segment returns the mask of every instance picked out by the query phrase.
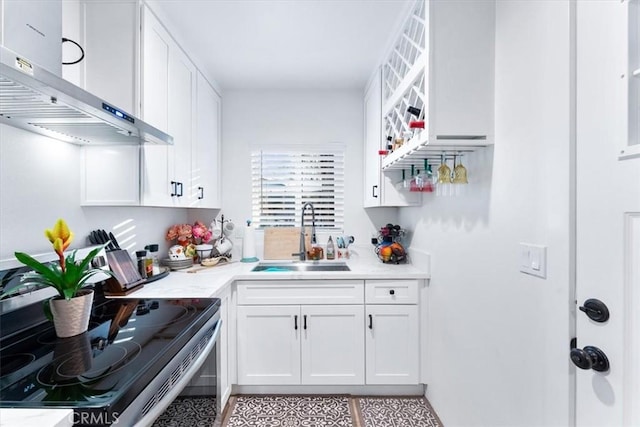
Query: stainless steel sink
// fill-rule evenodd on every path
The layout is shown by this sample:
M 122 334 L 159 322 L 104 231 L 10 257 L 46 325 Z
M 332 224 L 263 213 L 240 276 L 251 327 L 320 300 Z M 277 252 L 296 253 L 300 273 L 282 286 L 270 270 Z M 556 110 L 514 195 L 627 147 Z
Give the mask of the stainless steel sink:
M 271 263 L 267 262 L 265 263 L 260 263 L 250 271 L 255 272 L 290 272 L 294 271 L 298 272 L 313 271 L 327 272 L 336 271 L 350 271 L 350 268 L 344 263 L 320 263 L 312 262 L 304 263 L 306 262 L 284 263 Z

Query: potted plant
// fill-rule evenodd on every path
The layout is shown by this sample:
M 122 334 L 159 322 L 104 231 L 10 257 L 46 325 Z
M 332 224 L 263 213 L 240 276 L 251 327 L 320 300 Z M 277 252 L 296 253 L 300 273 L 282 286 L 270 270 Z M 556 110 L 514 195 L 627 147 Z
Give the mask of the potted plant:
M 49 319 L 53 320 L 57 337 L 62 338 L 74 336 L 87 331 L 93 298 L 93 289 L 82 289 L 89 278 L 100 272 L 111 275 L 111 271 L 92 267 L 91 262 L 106 245 L 104 244 L 91 250 L 87 256 L 81 261 L 76 261 L 76 251 L 65 257 L 64 251 L 68 248 L 74 236 L 64 220 L 59 219 L 53 228 L 45 230 L 45 234 L 59 258 L 58 263 L 41 263 L 26 253 L 20 252 L 15 252 L 16 259 L 33 270 L 23 275 L 20 285 L 6 292 L 3 296 L 14 291 L 19 287 L 34 283 L 55 288 L 58 294 L 45 302 L 45 313 Z

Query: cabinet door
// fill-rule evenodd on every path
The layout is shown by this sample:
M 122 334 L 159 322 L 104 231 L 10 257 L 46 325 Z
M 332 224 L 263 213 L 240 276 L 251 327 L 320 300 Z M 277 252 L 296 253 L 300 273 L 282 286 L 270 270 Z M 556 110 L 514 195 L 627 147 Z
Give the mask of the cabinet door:
M 173 206 L 188 206 L 192 188 L 191 177 L 191 154 L 192 142 L 195 132 L 195 104 L 196 82 L 196 70 L 193 64 L 180 48 L 173 42 L 169 54 L 169 105 L 168 114 L 169 134 L 173 136 L 175 142 L 169 151 L 169 174 L 172 170 L 171 181 L 178 182 L 178 194 L 173 199 Z
M 169 133 L 169 68 L 170 52 L 173 42 L 167 31 L 148 8 L 145 5 L 142 9 L 142 76 L 141 111 L 143 120 L 163 131 Z M 173 155 L 174 146 L 154 146 L 148 144 L 144 146 L 142 179 L 143 183 L 143 206 L 172 206 Z
M 142 111 L 144 120 L 173 136 L 175 142 L 170 146 L 161 146 L 145 145 L 143 160 L 143 204 L 147 206 L 188 206 L 191 190 L 191 146 L 195 131 L 195 99 L 196 71 L 195 67 L 148 8 L 143 7 L 143 73 Z
M 366 310 L 366 384 L 419 384 L 419 346 L 418 323 L 418 310 L 416 305 L 367 305 Z
M 381 84 L 381 72 L 378 68 L 365 94 L 364 103 L 364 179 L 364 207 L 371 207 L 380 206 L 382 201 L 380 183 L 380 158 L 378 151 L 382 146 L 381 139 L 382 135 L 381 116 L 382 101 Z
M 95 146 L 93 147 L 82 147 L 81 158 L 81 206 L 109 206 L 140 205 L 139 164 L 140 146 Z
M 301 329 L 300 306 L 237 306 L 237 345 L 238 367 L 238 385 L 275 385 L 300 384 L 300 345 L 299 336 Z
M 193 143 L 192 156 L 192 172 L 191 189 L 192 199 L 190 206 L 202 208 L 220 208 L 221 196 L 220 188 L 221 114 L 221 98 L 209 84 L 202 74 L 197 72 L 197 90 L 196 135 Z
M 345 305 L 343 306 L 302 306 L 301 310 L 302 320 L 302 384 L 312 385 L 323 384 L 364 384 L 364 352 L 363 319 L 364 307 L 360 305 Z

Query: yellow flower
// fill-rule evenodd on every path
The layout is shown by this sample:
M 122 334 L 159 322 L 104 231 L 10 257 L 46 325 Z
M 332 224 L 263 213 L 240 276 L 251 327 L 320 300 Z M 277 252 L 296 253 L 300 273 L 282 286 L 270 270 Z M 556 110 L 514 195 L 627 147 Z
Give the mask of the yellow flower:
M 70 244 L 73 239 L 74 235 L 70 230 L 66 222 L 62 219 L 58 219 L 53 229 L 46 229 L 45 234 L 48 239 L 53 245 L 55 252 L 60 256 L 62 256 L 64 251 L 68 248 Z

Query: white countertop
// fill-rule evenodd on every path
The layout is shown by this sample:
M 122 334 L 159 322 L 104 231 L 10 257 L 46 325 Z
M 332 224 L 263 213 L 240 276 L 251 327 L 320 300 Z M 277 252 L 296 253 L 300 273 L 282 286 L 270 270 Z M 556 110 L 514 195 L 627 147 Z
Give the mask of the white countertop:
M 23 409 L 2 408 L 0 411 L 0 427 L 10 427 L 14 426 L 27 427 L 67 427 L 73 425 L 73 411 L 69 409 Z
M 426 279 L 430 278 L 428 257 L 421 257 L 420 268 L 413 264 L 386 264 L 381 262 L 373 251 L 373 247 L 354 247 L 351 251 L 352 256 L 346 260 L 335 260 L 346 262 L 351 271 L 345 271 L 265 272 L 250 272 L 259 263 L 243 263 L 238 261 L 206 268 L 199 265 L 183 270 L 171 271 L 168 276 L 157 281 L 150 283 L 128 295 L 124 298 L 198 298 L 217 297 L 232 283 L 237 280 L 325 280 L 348 279 Z M 334 261 L 318 261 L 321 263 Z

